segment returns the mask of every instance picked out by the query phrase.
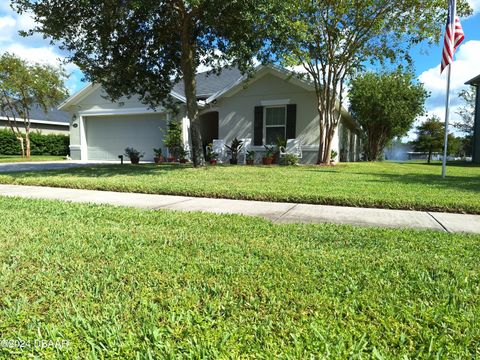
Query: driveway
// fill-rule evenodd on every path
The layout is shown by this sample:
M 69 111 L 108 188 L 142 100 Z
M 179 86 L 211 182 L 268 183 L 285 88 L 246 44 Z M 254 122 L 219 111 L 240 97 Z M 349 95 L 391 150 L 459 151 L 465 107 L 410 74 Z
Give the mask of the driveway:
M 0 173 L 14 172 L 31 171 L 52 170 L 63 169 L 67 169 L 77 167 L 87 166 L 91 166 L 92 164 L 83 163 L 74 161 L 53 161 L 49 162 L 29 162 L 7 163 L 0 163 Z

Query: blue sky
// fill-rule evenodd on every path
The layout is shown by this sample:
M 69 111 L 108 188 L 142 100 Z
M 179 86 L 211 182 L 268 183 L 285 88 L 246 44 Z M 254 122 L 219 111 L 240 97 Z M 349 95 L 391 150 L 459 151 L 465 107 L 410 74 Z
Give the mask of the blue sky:
M 58 48 L 52 46 L 38 34 L 28 38 L 23 38 L 18 35 L 18 31 L 32 28 L 35 24 L 28 14 L 18 15 L 9 8 L 8 1 L 0 0 L 0 53 L 7 51 L 14 53 L 21 57 L 31 61 L 42 62 L 57 64 L 62 55 Z M 462 25 L 466 36 L 465 40 L 457 51 L 452 77 L 452 120 L 459 118 L 455 113 L 459 102 L 456 94 L 464 87 L 464 82 L 480 73 L 480 0 L 468 0 L 474 10 L 474 14 L 468 18 L 462 19 Z M 445 73 L 440 77 L 439 65 L 442 47 L 439 43 L 435 46 L 418 45 L 413 52 L 413 56 L 415 63 L 416 72 L 420 81 L 424 82 L 426 89 L 432 93 L 426 104 L 428 114 L 435 114 L 443 118 L 446 80 Z M 71 75 L 66 84 L 71 94 L 77 91 L 84 86 L 81 73 L 75 65 L 69 64 L 66 68 Z M 438 24 L 443 28 L 445 24 Z

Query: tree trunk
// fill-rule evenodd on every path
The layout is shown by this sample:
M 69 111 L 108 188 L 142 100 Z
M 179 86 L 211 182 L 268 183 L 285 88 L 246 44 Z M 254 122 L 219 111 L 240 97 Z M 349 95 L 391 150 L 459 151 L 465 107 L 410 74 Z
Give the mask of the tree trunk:
M 24 139 L 22 135 L 20 134 L 21 135 L 17 135 L 17 139 L 20 143 L 21 151 L 21 157 L 24 158 L 25 158 L 25 154 Z
M 187 110 L 187 115 L 190 121 L 190 137 L 192 145 L 191 153 L 193 164 L 195 167 L 204 165 L 204 161 L 201 136 L 199 125 L 198 106 L 196 96 L 196 76 L 195 72 L 196 68 L 195 57 L 195 47 L 192 40 L 193 24 L 191 17 L 187 17 L 184 21 L 182 29 L 182 52 L 181 65 L 183 76 L 183 80 L 184 84 Z
M 30 159 L 31 153 L 31 146 L 29 134 L 29 127 L 27 127 L 26 130 L 25 135 L 26 153 L 26 158 L 29 159 Z
M 427 161 L 429 165 L 431 163 L 432 149 L 430 148 L 429 150 L 428 157 Z

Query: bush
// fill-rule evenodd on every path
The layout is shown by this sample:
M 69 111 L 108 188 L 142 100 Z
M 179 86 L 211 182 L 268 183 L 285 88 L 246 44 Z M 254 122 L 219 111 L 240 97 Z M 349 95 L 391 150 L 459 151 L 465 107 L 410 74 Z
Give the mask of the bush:
M 286 154 L 284 158 L 284 165 L 297 165 L 299 161 L 299 159 L 297 155 L 293 154 Z
M 30 132 L 31 150 L 31 155 L 42 155 L 65 156 L 69 154 L 69 136 L 65 135 L 49 134 L 42 134 L 38 132 Z M 0 155 L 21 155 L 21 151 L 20 144 L 13 133 L 9 129 L 0 130 Z

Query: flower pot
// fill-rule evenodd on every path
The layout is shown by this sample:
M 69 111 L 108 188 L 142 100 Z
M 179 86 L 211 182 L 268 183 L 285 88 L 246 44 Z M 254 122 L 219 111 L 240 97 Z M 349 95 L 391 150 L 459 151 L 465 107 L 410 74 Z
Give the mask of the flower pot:
M 175 160 L 175 157 L 169 156 L 167 159 L 168 162 L 175 162 L 176 158 Z
M 160 157 L 154 157 L 155 164 L 160 164 L 164 162 L 164 157 L 162 156 L 158 156 Z
M 187 159 L 180 159 L 179 162 L 183 164 L 187 163 Z
M 271 165 L 273 161 L 273 157 L 265 157 L 262 159 L 263 165 Z
M 238 163 L 238 159 L 230 159 L 230 164 L 233 165 L 237 165 Z
M 254 165 L 254 160 L 252 159 L 247 159 L 246 162 L 247 165 Z
M 136 157 L 130 157 L 131 164 L 139 164 L 140 158 Z
M 217 164 L 217 160 L 215 160 L 211 159 L 210 161 L 209 159 L 210 165 L 216 165 Z

